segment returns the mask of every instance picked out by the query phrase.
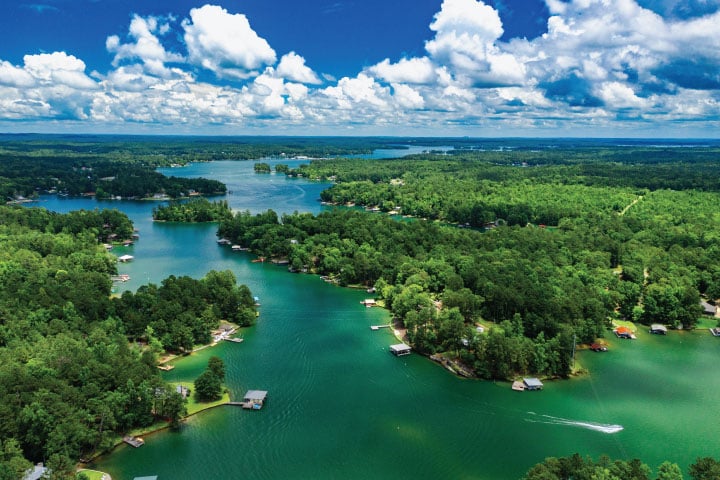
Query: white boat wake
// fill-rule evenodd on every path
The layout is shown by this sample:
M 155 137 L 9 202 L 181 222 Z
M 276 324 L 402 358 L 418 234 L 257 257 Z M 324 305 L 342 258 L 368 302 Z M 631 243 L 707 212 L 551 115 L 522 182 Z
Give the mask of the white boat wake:
M 621 431 L 625 428 L 621 425 L 613 424 L 605 424 L 593 422 L 578 421 L 547 415 L 538 415 L 533 412 L 527 412 L 530 414 L 535 416 L 535 418 L 526 418 L 526 421 L 534 423 L 541 423 L 553 425 L 563 425 L 583 428 L 609 434 L 613 434 Z

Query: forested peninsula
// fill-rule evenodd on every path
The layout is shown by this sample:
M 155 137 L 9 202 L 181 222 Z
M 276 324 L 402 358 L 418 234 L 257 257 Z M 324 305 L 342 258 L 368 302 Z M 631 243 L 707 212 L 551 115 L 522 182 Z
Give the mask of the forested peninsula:
M 324 202 L 365 207 L 331 209 L 316 216 L 298 213 L 279 217 L 272 211 L 254 215 L 244 211 L 221 223 L 218 235 L 266 257 L 287 259 L 292 271 L 318 273 L 341 285 L 371 287 L 390 310 L 415 350 L 431 355 L 441 355 L 460 365 L 460 371 L 488 379 L 511 379 L 522 374 L 568 377 L 576 344 L 590 344 L 608 333 L 614 320 L 627 319 L 645 324 L 658 323 L 674 328 L 692 329 L 701 315 L 701 298 L 714 303 L 720 296 L 720 221 L 716 207 L 720 202 L 720 169 L 715 148 L 606 148 L 594 147 L 537 151 L 457 151 L 449 155 L 424 155 L 394 160 L 319 160 L 287 173 L 308 178 L 331 179 L 338 183 L 321 194 Z
M 131 221 L 118 210 L 78 211 L 63 215 L 36 208 L 0 206 L 0 479 L 20 479 L 33 462 L 44 461 L 57 478 L 73 478 L 77 461 L 113 447 L 125 432 L 160 421 L 174 424 L 185 412 L 183 396 L 159 377 L 158 356 L 167 352 L 183 353 L 211 341 L 210 333 L 223 319 L 240 325 L 252 325 L 256 316 L 253 298 L 247 286 L 237 284 L 232 272 L 209 272 L 203 280 L 170 276 L 159 285 L 150 284 L 116 298 L 111 296 L 111 275 L 116 273 L 116 259 L 103 245 L 109 238 L 129 238 L 133 230 Z

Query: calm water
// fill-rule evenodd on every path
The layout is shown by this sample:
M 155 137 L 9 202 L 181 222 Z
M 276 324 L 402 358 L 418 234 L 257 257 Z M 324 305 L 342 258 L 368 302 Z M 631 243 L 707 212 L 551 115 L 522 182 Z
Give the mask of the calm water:
M 168 380 L 195 380 L 213 354 L 225 359 L 229 386 L 235 399 L 249 389 L 269 390 L 267 407 L 255 413 L 226 405 L 191 418 L 179 433 L 163 432 L 149 436 L 143 448 L 120 447 L 97 463 L 96 467 L 110 472 L 115 480 L 130 480 L 137 476 L 158 475 L 158 479 L 385 479 L 510 479 L 520 477 L 530 466 L 546 457 L 577 453 L 625 458 L 639 457 L 654 467 L 667 458 L 685 468 L 699 456 L 719 456 L 715 415 L 720 409 L 720 377 L 717 373 L 720 341 L 707 332 L 671 333 L 665 338 L 641 333 L 637 341 L 612 341 L 609 353 L 579 352 L 578 359 L 593 372 L 585 378 L 547 384 L 544 392 L 512 392 L 508 384 L 458 379 L 419 355 L 395 359 L 386 349 L 395 340 L 387 330 L 371 331 L 368 326 L 388 322 L 384 311 L 360 306 L 366 293 L 329 286 L 314 276 L 289 274 L 284 268 L 250 262 L 252 256 L 217 246 L 214 225 L 155 224 L 150 220 L 152 202 L 113 202 L 45 197 L 40 205 L 60 212 L 81 208 L 110 207 L 123 209 L 140 229 L 141 241 L 115 252 L 135 255 L 135 261 L 120 266 L 121 273 L 129 273 L 133 279 L 120 287 L 133 289 L 149 280 L 156 283 L 171 274 L 201 277 L 208 269 L 229 269 L 262 300 L 258 325 L 244 331 L 244 344 L 226 343 L 194 354 L 165 375 Z M 317 200 L 324 185 L 303 180 L 252 174 L 252 162 L 217 162 L 164 171 L 173 175 L 214 177 L 227 183 L 232 194 L 227 197 L 234 209 L 318 212 L 322 208 Z

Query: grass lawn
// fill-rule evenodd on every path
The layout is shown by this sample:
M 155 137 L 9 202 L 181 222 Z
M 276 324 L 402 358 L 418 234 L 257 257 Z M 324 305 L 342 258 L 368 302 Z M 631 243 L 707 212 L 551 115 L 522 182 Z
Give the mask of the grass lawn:
M 618 320 L 613 320 L 612 323 L 614 327 L 618 327 L 623 326 L 629 329 L 634 333 L 638 332 L 637 331 L 637 327 L 634 323 L 630 321 Z
M 697 323 L 695 327 L 697 329 L 707 329 L 714 328 L 718 326 L 718 318 L 709 316 L 704 316 L 699 318 Z
M 78 473 L 82 472 L 89 480 L 103 480 L 103 475 L 107 475 L 106 479 L 110 477 L 109 476 L 103 472 L 95 470 L 83 469 L 82 469 L 78 471 Z
M 213 402 L 197 402 L 193 393 L 194 387 L 193 382 L 173 382 L 172 385 L 181 385 L 191 390 L 191 394 L 188 398 L 187 408 L 188 416 L 195 414 L 201 411 L 227 403 L 230 401 L 230 396 L 228 390 L 224 387 L 222 398 Z

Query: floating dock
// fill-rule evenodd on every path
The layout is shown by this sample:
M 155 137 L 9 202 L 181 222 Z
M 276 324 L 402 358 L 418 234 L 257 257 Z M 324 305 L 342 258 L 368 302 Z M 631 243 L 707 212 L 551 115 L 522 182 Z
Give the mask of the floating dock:
M 225 342 L 226 341 L 237 343 L 241 343 L 245 340 L 242 338 L 235 337 L 233 338 L 224 338 Z
M 158 365 L 158 369 L 165 371 L 169 371 L 174 369 L 176 367 L 173 365 Z
M 388 324 L 389 325 L 376 325 L 370 326 L 370 329 L 373 330 L 378 330 L 382 328 L 389 328 L 392 326 Z
M 123 437 L 123 441 L 128 444 L 136 448 L 140 447 L 140 446 L 144 445 L 144 441 L 142 438 L 138 437 L 130 436 L 129 435 Z

